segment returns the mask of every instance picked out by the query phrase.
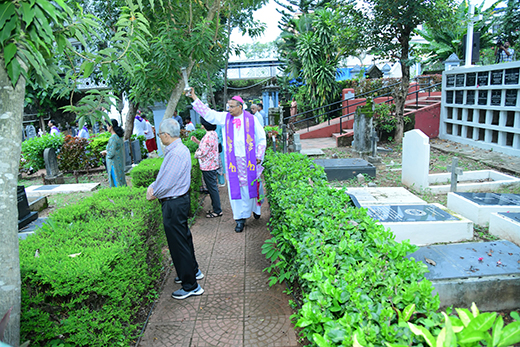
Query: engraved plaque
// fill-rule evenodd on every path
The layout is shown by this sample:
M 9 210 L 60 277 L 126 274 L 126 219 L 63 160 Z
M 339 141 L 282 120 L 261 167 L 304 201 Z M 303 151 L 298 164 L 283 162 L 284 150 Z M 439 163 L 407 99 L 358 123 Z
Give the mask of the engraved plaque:
M 460 90 L 462 91 L 456 91 L 455 96 L 455 103 L 458 104 L 463 104 L 463 101 L 464 91 Z
M 468 73 L 466 76 L 466 86 L 475 86 L 476 82 L 476 73 Z
M 491 72 L 491 85 L 500 85 L 502 84 L 503 70 L 496 70 Z
M 478 105 L 487 105 L 487 94 L 488 94 L 486 90 L 483 90 L 478 92 Z
M 465 76 L 464 74 L 457 74 L 456 77 L 456 87 L 462 87 L 464 86 Z
M 447 78 L 446 87 L 454 87 L 455 85 L 455 75 L 447 75 Z
M 487 86 L 488 84 L 488 80 L 489 72 L 479 72 L 477 76 L 477 82 L 479 86 Z
M 453 98 L 454 92 L 452 91 L 447 91 L 446 94 L 446 103 L 451 104 L 453 103 Z
M 505 102 L 505 106 L 510 106 L 515 107 L 517 102 L 517 97 L 518 93 L 517 90 L 506 90 Z
M 504 84 L 508 85 L 517 84 L 519 83 L 519 73 L 520 69 L 519 68 L 515 68 L 513 69 L 507 69 L 505 72 L 505 79 Z
M 469 90 L 467 91 L 466 100 L 466 104 L 469 105 L 474 105 L 475 103 L 475 90 Z
M 500 106 L 501 104 L 501 99 L 502 91 L 500 90 L 492 90 L 491 93 L 491 105 L 494 106 Z

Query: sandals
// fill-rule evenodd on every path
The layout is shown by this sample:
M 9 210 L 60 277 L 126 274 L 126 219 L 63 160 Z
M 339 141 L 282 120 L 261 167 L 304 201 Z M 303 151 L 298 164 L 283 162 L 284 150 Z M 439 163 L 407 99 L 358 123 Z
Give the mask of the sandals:
M 214 218 L 221 217 L 223 214 L 223 212 L 221 212 L 218 214 L 213 211 L 208 211 L 206 215 L 206 218 Z

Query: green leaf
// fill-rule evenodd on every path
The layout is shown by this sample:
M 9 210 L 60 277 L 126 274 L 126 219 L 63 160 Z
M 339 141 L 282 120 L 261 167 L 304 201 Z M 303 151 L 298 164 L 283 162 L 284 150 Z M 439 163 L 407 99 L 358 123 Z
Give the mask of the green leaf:
M 471 310 L 474 317 L 477 317 L 479 315 L 479 311 L 475 303 L 473 301 L 472 303 Z
M 444 346 L 449 347 L 456 347 L 457 345 L 457 339 L 452 327 L 451 321 L 444 311 L 442 313 L 445 318 L 445 337 Z
M 314 333 L 313 335 L 313 339 L 319 347 L 332 347 L 333 345 L 328 342 L 323 336 L 317 333 Z
M 337 343 L 341 342 L 345 339 L 346 335 L 345 330 L 343 329 L 332 329 L 327 332 L 327 336 L 335 343 Z
M 404 309 L 402 313 L 403 317 L 403 320 L 407 322 L 411 317 L 415 309 L 415 304 L 410 304 Z
M 511 314 L 510 315 L 514 320 L 519 321 L 520 321 L 520 314 L 518 312 L 514 311 L 513 311 L 509 313 Z
M 492 346 L 497 346 L 497 345 L 499 342 L 501 337 L 502 331 L 504 324 L 503 319 L 500 315 L 497 320 L 495 322 L 493 327 L 492 336 Z
M 12 39 L 11 32 L 16 28 L 17 18 L 17 17 L 13 16 L 10 20 L 6 22 L 4 28 L 0 30 L 0 45 L 4 45 L 6 41 Z
M 415 335 L 423 337 L 430 347 L 434 347 L 435 345 L 435 339 L 432 335 L 427 329 L 422 326 L 418 326 L 413 324 L 409 322 L 408 325 L 410 329 Z
M 14 16 L 16 15 L 14 4 L 11 2 L 5 2 L 1 4 L 0 5 L 0 30 L 4 31 L 4 24 Z
M 17 83 L 21 73 L 22 73 L 22 68 L 19 63 L 16 59 L 12 59 L 10 64 L 7 65 L 7 71 L 13 86 Z
M 455 308 L 461 320 L 465 327 L 467 327 L 471 321 L 472 317 L 470 312 L 466 309 Z
M 473 319 L 467 327 L 468 330 L 482 331 L 486 331 L 490 329 L 492 327 L 496 317 L 497 313 L 495 312 L 487 312 L 489 313 L 485 313 L 481 314 Z
M 472 331 L 468 333 L 467 334 L 463 332 L 459 335 L 459 338 L 457 342 L 461 344 L 467 344 L 479 341 L 485 341 L 486 339 L 486 333 L 482 331 Z
M 92 73 L 95 66 L 95 63 L 87 61 L 86 61 L 82 64 L 83 72 L 83 78 L 88 78 Z
M 26 26 L 28 26 L 32 23 L 35 14 L 31 4 L 27 2 L 22 2 L 21 5 L 22 18 L 25 23 Z
M 4 56 L 5 64 L 8 64 L 13 58 L 16 55 L 17 49 L 16 45 L 13 43 L 9 43 L 4 49 Z
M 520 342 L 520 322 L 515 321 L 511 323 L 504 327 L 502 331 L 502 335 L 499 343 L 496 347 L 503 347 L 510 346 L 516 344 Z

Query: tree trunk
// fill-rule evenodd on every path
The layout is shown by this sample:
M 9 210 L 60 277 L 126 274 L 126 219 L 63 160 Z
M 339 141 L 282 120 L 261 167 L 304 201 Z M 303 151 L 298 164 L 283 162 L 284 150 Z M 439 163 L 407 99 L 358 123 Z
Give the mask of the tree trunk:
M 3 59 L 0 59 L 0 137 L 1 141 L 0 154 L 3 158 L 0 167 L 0 206 L 2 206 L 2 217 L 0 219 L 0 319 L 12 307 L 9 321 L 7 325 L 4 338 L 5 342 L 14 346 L 19 346 L 20 333 L 21 287 L 18 231 L 17 184 L 21 147 L 21 133 L 26 80 L 21 75 L 14 89 L 7 73 Z
M 207 88 L 211 103 L 212 107 L 210 108 L 215 109 L 217 108 L 215 97 L 212 88 L 212 84 L 209 71 L 206 72 L 207 78 L 207 84 L 208 82 Z
M 409 88 L 410 74 L 410 69 L 408 64 L 409 54 L 409 35 L 401 38 L 400 40 L 402 49 L 401 52 L 400 62 L 401 66 L 402 76 L 401 82 L 395 99 L 396 109 L 396 119 L 397 121 L 394 139 L 397 143 L 401 143 L 402 141 L 404 130 L 404 108 Z
M 129 140 L 133 132 L 134 121 L 138 107 L 139 106 L 134 103 L 135 102 L 129 101 L 129 109 L 126 118 L 125 129 L 124 136 L 124 140 Z
M 169 100 L 167 106 L 163 119 L 172 118 L 177 105 L 181 96 L 184 95 L 184 91 L 185 85 L 184 80 L 180 79 L 172 92 Z M 191 73 L 193 67 L 195 63 L 191 58 L 189 65 L 186 69 L 187 76 L 189 77 Z

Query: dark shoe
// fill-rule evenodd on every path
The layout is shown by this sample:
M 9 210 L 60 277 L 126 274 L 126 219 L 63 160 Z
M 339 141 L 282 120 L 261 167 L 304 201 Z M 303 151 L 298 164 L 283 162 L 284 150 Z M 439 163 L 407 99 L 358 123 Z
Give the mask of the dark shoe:
M 202 273 L 200 269 L 199 269 L 197 273 L 196 274 L 196 280 L 202 280 L 204 278 L 204 274 Z M 182 283 L 181 279 L 179 277 L 175 277 L 174 282 L 179 284 Z
M 236 220 L 236 224 L 235 231 L 238 233 L 242 232 L 244 228 L 245 224 L 245 219 L 239 219 L 241 220 Z
M 223 212 L 221 212 L 218 214 L 213 211 L 208 211 L 206 215 L 206 218 L 214 218 L 223 216 Z
M 254 212 L 253 213 L 254 220 L 255 219 L 257 220 L 260 219 L 261 215 L 259 215 Z
M 186 291 L 183 289 L 182 288 L 172 293 L 172 297 L 175 299 L 184 299 L 189 297 L 190 296 L 198 296 L 203 294 L 204 293 L 204 289 L 198 285 L 197 288 L 191 291 Z

